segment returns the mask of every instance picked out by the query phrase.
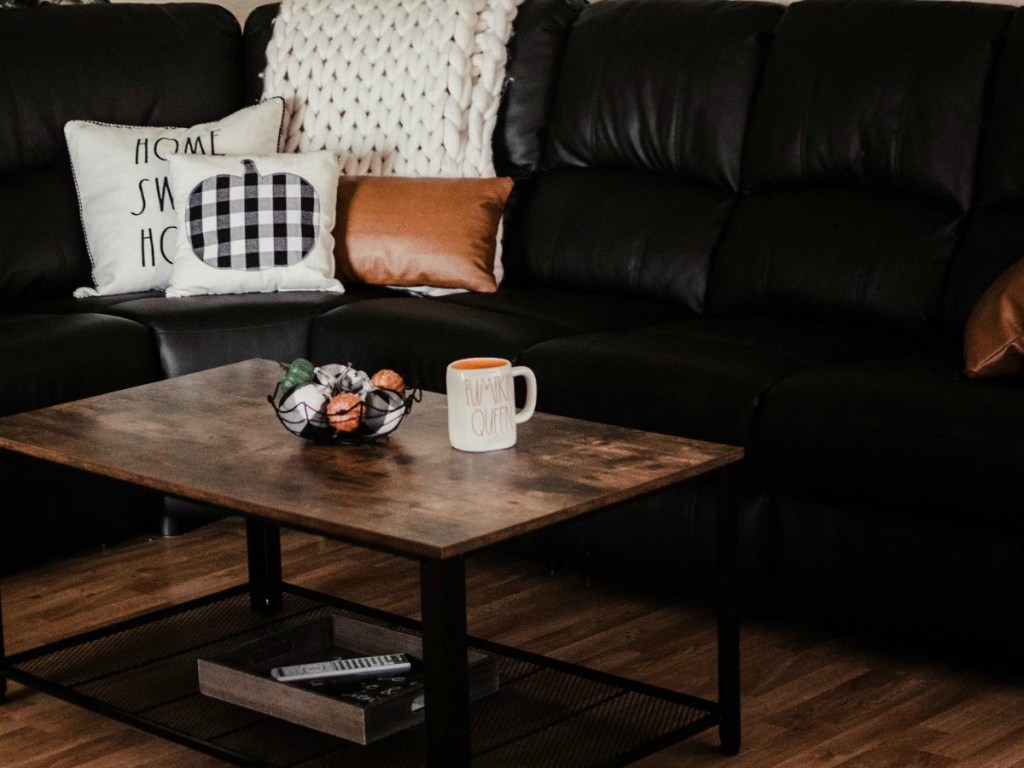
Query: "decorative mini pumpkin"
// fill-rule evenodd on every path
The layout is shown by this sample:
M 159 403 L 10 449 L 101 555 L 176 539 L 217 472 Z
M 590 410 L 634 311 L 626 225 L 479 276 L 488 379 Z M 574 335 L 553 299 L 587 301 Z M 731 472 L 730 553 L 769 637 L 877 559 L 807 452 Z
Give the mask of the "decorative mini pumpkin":
M 315 369 L 313 363 L 304 358 L 296 358 L 291 363 L 279 382 L 279 391 L 282 401 L 298 386 L 312 382 Z
M 197 257 L 210 266 L 225 269 L 257 270 L 298 264 L 311 252 L 316 242 L 320 204 L 315 188 L 306 179 L 292 173 L 277 173 L 261 176 L 252 160 L 243 159 L 244 172 L 241 176 L 221 174 L 206 179 L 195 186 L 189 195 L 186 222 L 190 244 Z
M 330 425 L 339 432 L 352 432 L 358 429 L 362 421 L 364 406 L 363 400 L 358 394 L 351 392 L 342 392 L 333 396 L 327 404 L 326 412 Z

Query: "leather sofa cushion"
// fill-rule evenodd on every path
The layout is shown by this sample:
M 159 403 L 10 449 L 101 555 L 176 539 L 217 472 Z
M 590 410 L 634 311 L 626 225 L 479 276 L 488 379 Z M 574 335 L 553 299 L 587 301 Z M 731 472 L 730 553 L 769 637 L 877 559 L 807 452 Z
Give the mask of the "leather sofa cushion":
M 521 258 L 531 279 L 552 286 L 572 285 L 587 290 L 614 290 L 676 302 L 695 313 L 702 310 L 708 261 L 727 218 L 740 180 L 740 162 L 746 124 L 769 34 L 783 12 L 780 4 L 729 0 L 681 4 L 671 0 L 605 0 L 585 6 L 569 32 L 547 131 L 542 173 L 518 223 L 523 227 Z M 642 40 L 642 45 L 623 43 Z
M 702 312 L 709 261 L 734 204 L 732 193 L 713 186 L 668 175 L 612 169 L 581 169 L 544 175 L 537 179 L 521 223 L 524 234 L 520 254 L 532 279 L 542 284 L 594 291 L 609 291 L 673 302 L 692 312 Z
M 0 416 L 58 404 L 161 379 L 155 344 L 148 329 L 126 319 L 95 314 L 56 315 L 0 313 Z M 4 454 L 0 460 L 0 484 L 13 499 L 13 489 L 19 489 L 23 504 L 10 500 L 0 520 L 0 575 L 14 572 L 48 559 L 115 542 L 127 536 L 152 531 L 159 508 L 159 496 L 151 491 L 17 454 Z
M 458 294 L 438 298 L 437 301 L 502 313 L 555 325 L 564 334 L 612 330 L 662 323 L 690 316 L 687 312 L 674 305 L 615 293 L 597 293 L 578 290 L 537 287 L 501 289 L 495 294 Z
M 0 416 L 52 405 L 158 380 L 160 373 L 154 341 L 146 327 L 126 319 L 96 314 L 56 315 L 22 314 L 0 314 Z
M 924 336 L 939 329 L 947 271 L 972 193 L 989 81 L 1013 10 L 992 4 L 919 2 L 915 0 L 836 2 L 808 0 L 788 6 L 766 61 L 763 84 L 753 106 L 744 153 L 744 195 L 712 265 L 708 293 L 709 311 L 745 313 L 757 310 L 875 323 Z
M 69 119 L 86 119 L 128 125 L 183 126 L 218 119 L 242 106 L 244 67 L 240 32 L 236 18 L 222 6 L 167 3 L 159 5 L 90 4 L 86 6 L 10 9 L 0 15 L 0 68 L 5 86 L 0 91 L 0 238 L 5 255 L 0 266 L 0 301 L 69 296 L 75 288 L 92 283 L 91 271 L 63 129 Z
M 255 357 L 270 358 L 286 363 L 297 357 L 309 356 L 310 329 L 313 317 L 342 304 L 359 301 L 364 296 L 351 292 L 339 294 L 316 291 L 295 291 L 276 294 L 272 300 L 262 293 L 170 298 L 145 298 L 113 305 L 107 311 L 142 323 L 152 328 L 159 346 L 159 358 L 164 374 L 169 377 L 181 375 Z
M 1005 47 L 1001 52 L 992 76 L 991 97 L 987 108 L 999 118 L 986 121 L 984 137 L 979 157 L 977 203 L 982 206 L 1024 202 L 1024 101 L 1019 97 L 1024 89 L 1024 14 L 1016 12 L 1006 35 Z
M 338 187 L 334 250 L 338 276 L 346 286 L 357 282 L 371 285 L 414 288 L 422 286 L 492 293 L 497 290 L 495 264 L 501 221 L 513 183 L 509 177 L 480 178 L 341 177 Z
M 802 369 L 825 362 L 871 358 L 883 350 L 900 355 L 913 345 L 907 338 L 871 329 L 768 317 L 722 317 L 683 321 L 624 331 L 570 336 L 541 343 L 524 351 L 520 362 L 533 368 L 538 380 L 538 408 L 566 415 L 707 440 L 743 445 L 749 444 L 752 418 L 762 394 L 783 378 Z
M 315 363 L 349 362 L 365 370 L 393 367 L 401 360 L 409 367 L 399 372 L 416 387 L 444 392 L 446 366 L 454 359 L 473 356 L 497 356 L 517 361 L 524 350 L 546 340 L 577 334 L 616 330 L 680 318 L 688 314 L 673 305 L 613 294 L 533 287 L 501 290 L 492 294 L 467 293 L 435 298 L 395 298 L 366 301 L 329 311 L 314 321 L 311 352 Z
M 1019 96 L 1024 90 L 1024 14 L 1018 12 L 1014 16 L 1002 51 L 992 76 L 991 97 L 988 109 L 999 118 L 986 121 L 980 153 L 975 209 L 971 212 L 962 242 L 951 266 L 945 306 L 945 323 L 947 331 L 954 337 L 962 332 L 969 313 L 985 289 L 1024 254 L 1024 165 L 1024 100 Z
M 498 175 L 520 176 L 536 171 L 540 166 L 544 149 L 549 113 L 552 106 L 567 39 L 573 24 L 587 0 L 526 0 L 518 8 L 513 24 L 513 33 L 508 43 L 508 57 L 506 65 L 506 81 L 493 137 L 494 162 Z
M 707 296 L 709 313 L 775 312 L 816 319 L 829 319 L 870 324 L 927 337 L 938 323 L 947 268 L 955 246 L 962 214 L 948 208 L 930 205 L 903 195 L 838 187 L 783 188 L 741 198 L 711 267 Z
M 991 524 L 997 516 L 1020 525 L 1017 506 L 1005 504 L 1006 494 L 1016 488 L 1024 471 L 1024 409 L 1018 380 L 972 380 L 962 376 L 962 350 L 952 345 L 908 356 L 858 363 L 823 365 L 796 372 L 776 384 L 763 398 L 756 422 L 750 458 L 759 475 L 772 490 L 810 498 L 828 498 L 834 503 L 873 503 L 907 516 L 950 517 L 972 525 Z
M 986 90 L 997 47 L 1010 21 L 1012 9 L 991 4 L 917 2 L 850 2 L 838 4 L 829 0 L 810 0 L 790 5 L 776 32 L 749 128 L 745 156 L 746 185 L 756 189 L 767 185 L 829 183 L 903 191 L 965 209 L 970 200 Z
M 490 311 L 474 307 L 436 301 L 432 298 L 411 297 L 385 298 L 358 302 L 334 309 L 315 318 L 312 329 L 311 358 L 315 364 L 338 363 L 349 364 L 366 371 L 390 368 L 398 371 L 410 386 L 444 393 L 446 366 L 455 359 L 474 356 L 504 357 L 515 362 L 524 348 L 559 334 L 561 330 L 557 325 L 538 319 Z
M 4 72 L 5 89 L 0 92 L 0 172 L 43 167 L 68 161 L 62 126 L 70 119 L 82 119 L 129 125 L 185 126 L 218 119 L 240 107 L 243 101 L 244 67 L 241 32 L 236 18 L 225 8 L 213 5 L 171 3 L 155 6 L 141 4 L 128 8 L 105 5 L 19 9 L 0 15 L 0 71 Z
M 246 16 L 243 28 L 243 44 L 245 52 L 245 103 L 255 103 L 261 99 L 263 94 L 263 75 L 267 61 L 267 48 L 272 38 L 274 21 L 279 11 L 280 3 L 274 2 L 255 6 Z
M 92 282 L 91 265 L 86 248 L 72 172 L 69 164 L 62 163 L 43 169 L 14 171 L 4 174 L 0 183 L 0 239 L 5 256 L 0 261 L 0 300 L 6 307 L 9 303 L 49 299 L 71 299 L 74 289 Z
M 741 0 L 683 3 L 667 0 L 603 0 L 583 8 L 571 30 L 560 73 L 556 100 L 552 110 L 544 166 L 549 169 L 572 167 L 620 167 L 681 176 L 731 190 L 739 188 L 741 154 L 748 113 L 759 76 L 767 37 L 782 14 L 782 5 Z M 627 192 L 616 197 L 619 204 L 630 202 Z
M 964 340 L 965 374 L 971 378 L 985 378 L 1017 375 L 1024 371 L 1024 257 L 991 284 L 978 301 L 969 316 L 965 327 Z

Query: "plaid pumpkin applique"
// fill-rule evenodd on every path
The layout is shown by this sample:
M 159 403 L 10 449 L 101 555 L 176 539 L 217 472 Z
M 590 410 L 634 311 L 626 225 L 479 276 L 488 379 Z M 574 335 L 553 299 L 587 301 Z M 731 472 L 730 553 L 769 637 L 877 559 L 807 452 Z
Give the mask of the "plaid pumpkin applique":
M 186 220 L 192 250 L 205 264 L 222 269 L 257 270 L 298 264 L 311 252 L 316 242 L 320 207 L 316 190 L 306 179 L 292 173 L 276 173 L 261 175 L 253 161 L 244 158 L 242 176 L 221 174 L 207 178 L 195 186 L 189 195 Z

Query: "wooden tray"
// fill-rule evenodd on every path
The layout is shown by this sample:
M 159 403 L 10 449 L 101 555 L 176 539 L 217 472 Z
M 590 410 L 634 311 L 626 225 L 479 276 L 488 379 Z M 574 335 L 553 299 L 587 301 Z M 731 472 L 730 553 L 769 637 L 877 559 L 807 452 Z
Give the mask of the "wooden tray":
M 364 745 L 424 721 L 424 692 L 422 676 L 422 643 L 419 637 L 335 614 L 309 624 L 267 637 L 216 657 L 198 660 L 199 690 L 203 694 Z M 338 657 L 376 655 L 388 653 L 407 653 L 413 661 L 413 670 L 406 674 L 387 678 L 354 682 L 333 680 L 280 682 L 270 676 L 270 669 L 277 666 L 321 661 Z M 471 650 L 468 655 L 470 698 L 474 700 L 498 690 L 497 664 L 492 656 Z

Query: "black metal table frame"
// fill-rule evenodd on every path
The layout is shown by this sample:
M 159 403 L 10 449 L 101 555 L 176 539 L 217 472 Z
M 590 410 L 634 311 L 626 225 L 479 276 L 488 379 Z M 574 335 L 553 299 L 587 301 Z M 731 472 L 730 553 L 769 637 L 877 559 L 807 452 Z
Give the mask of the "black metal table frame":
M 463 556 L 440 559 L 422 556 L 419 560 L 423 652 L 425 700 L 442 704 L 425 707 L 426 759 L 427 768 L 468 768 L 471 764 L 469 683 L 466 659 L 470 644 L 534 660 L 583 676 L 699 705 L 710 712 L 710 720 L 696 728 L 672 735 L 669 744 L 697 731 L 718 725 L 721 752 L 726 755 L 739 754 L 741 739 L 738 582 L 738 523 L 733 471 L 726 467 L 715 470 L 717 561 L 717 650 L 718 702 L 714 702 L 628 680 L 487 641 L 467 636 L 465 571 Z M 283 583 L 279 524 L 260 518 L 247 517 L 248 592 L 253 610 L 270 614 L 281 608 L 285 591 L 314 596 L 398 623 L 418 624 L 397 616 Z M 137 719 L 121 711 L 18 670 L 17 663 L 110 631 L 110 626 L 7 657 L 4 644 L 2 602 L 0 598 L 0 704 L 5 701 L 8 678 L 209 754 L 238 761 L 238 757 L 205 743 Z M 139 625 L 173 612 L 181 606 L 157 610 L 117 624 L 122 627 Z

